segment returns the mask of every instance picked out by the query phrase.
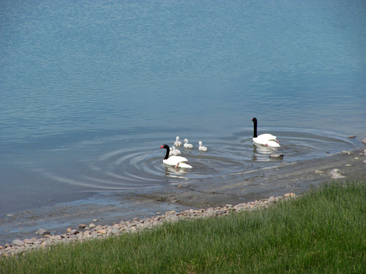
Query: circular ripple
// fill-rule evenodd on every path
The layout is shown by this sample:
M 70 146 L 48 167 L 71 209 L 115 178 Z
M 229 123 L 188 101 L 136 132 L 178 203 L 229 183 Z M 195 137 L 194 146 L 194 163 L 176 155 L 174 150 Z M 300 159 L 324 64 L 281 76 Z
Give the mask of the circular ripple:
M 42 169 L 42 173 L 48 177 L 63 183 L 80 186 L 89 190 L 106 191 L 136 189 L 141 188 L 146 189 L 162 185 L 207 180 L 218 178 L 222 179 L 228 176 L 266 167 L 277 165 L 283 162 L 290 162 L 322 157 L 346 149 L 351 149 L 355 146 L 349 141 L 328 133 L 321 132 L 317 133 L 302 131 L 286 130 L 288 131 L 271 132 L 276 135 L 281 145 L 279 149 L 254 146 L 252 140 L 249 133 L 244 134 L 241 130 L 228 137 L 202 138 L 208 149 L 207 153 L 198 151 L 198 140 L 192 137 L 188 139 L 194 144 L 194 149 L 187 149 L 180 147 L 179 149 L 193 167 L 192 169 L 185 169 L 166 166 L 162 162 L 166 150 L 160 149 L 162 139 L 137 139 L 126 143 L 122 137 L 109 138 L 104 141 L 85 143 L 72 151 L 79 154 L 80 159 L 77 164 L 69 168 L 68 172 L 51 168 L 50 170 Z M 280 161 L 269 158 L 270 154 L 284 153 L 284 159 Z M 174 136 L 172 142 L 167 145 L 173 145 Z M 94 153 L 84 153 L 90 150 Z M 72 158 L 72 153 L 68 156 Z

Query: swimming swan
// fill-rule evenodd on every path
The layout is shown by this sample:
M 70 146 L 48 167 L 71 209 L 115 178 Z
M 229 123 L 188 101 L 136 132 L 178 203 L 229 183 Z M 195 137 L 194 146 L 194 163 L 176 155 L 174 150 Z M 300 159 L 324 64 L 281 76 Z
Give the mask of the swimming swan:
M 203 146 L 202 147 L 202 143 L 203 142 L 199 141 L 199 151 L 207 151 L 207 147 Z
M 166 154 L 164 160 L 163 158 L 163 163 L 167 165 L 172 166 L 183 168 L 192 168 L 192 166 L 188 165 L 188 161 L 186 158 L 179 156 L 169 156 L 170 149 L 168 145 L 165 144 L 160 147 L 166 149 Z
M 178 147 L 182 145 L 182 144 L 179 140 L 179 135 L 178 137 L 177 135 L 176 140 L 174 143 L 175 146 Z
M 193 148 L 193 145 L 188 143 L 188 139 L 184 139 L 184 144 L 185 142 L 184 147 L 187 148 Z
M 271 134 L 262 134 L 258 136 L 257 135 L 257 119 L 254 117 L 252 120 L 254 124 L 253 142 L 256 144 L 264 146 L 273 147 L 281 147 L 277 139 L 276 141 L 276 136 L 275 136 Z
M 172 146 L 171 150 L 169 154 L 169 156 L 173 156 L 180 155 L 181 154 L 180 150 L 176 149 L 175 146 Z

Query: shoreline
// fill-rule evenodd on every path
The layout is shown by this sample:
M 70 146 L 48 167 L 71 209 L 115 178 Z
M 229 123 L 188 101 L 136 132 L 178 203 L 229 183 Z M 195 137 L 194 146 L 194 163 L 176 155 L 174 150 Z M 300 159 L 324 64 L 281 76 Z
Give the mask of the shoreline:
M 41 216 L 28 212 L 28 216 L 22 218 L 21 214 L 6 217 L 2 220 L 5 224 L 6 219 L 20 220 L 25 219 L 18 224 L 29 228 L 25 233 L 8 232 L 9 239 L 12 235 L 15 242 L 4 244 L 0 243 L 0 256 L 22 253 L 26 250 L 48 245 L 63 241 L 71 241 L 83 238 L 84 232 L 95 232 L 93 237 L 102 237 L 98 234 L 109 236 L 127 231 L 126 227 L 135 227 L 135 231 L 140 225 L 145 223 L 147 227 L 152 224 L 160 224 L 159 220 L 164 220 L 167 212 L 170 220 L 176 217 L 200 213 L 199 217 L 210 212 L 220 212 L 221 215 L 230 212 L 239 207 L 256 206 L 262 203 L 269 205 L 283 199 L 284 195 L 301 195 L 307 192 L 311 187 L 317 187 L 327 181 L 366 178 L 366 151 L 365 146 L 331 155 L 322 158 L 302 161 L 286 164 L 279 160 L 277 166 L 233 174 L 224 179 L 221 183 L 207 183 L 199 185 L 177 185 L 166 187 L 163 192 L 157 191 L 152 193 L 135 195 L 127 194 L 123 196 L 123 203 L 121 203 L 121 195 L 111 200 L 107 197 L 107 204 L 77 204 L 69 206 L 61 205 L 54 213 L 55 207 L 50 208 L 45 216 Z M 47 230 L 47 234 L 35 236 L 35 232 L 40 228 Z M 88 223 L 85 227 L 80 229 L 79 224 Z M 57 230 L 52 230 L 52 221 Z M 70 222 L 64 223 L 66 218 L 70 218 Z M 237 183 L 229 183 L 234 178 Z M 96 227 L 89 227 L 92 222 Z M 238 175 L 242 179 L 237 182 Z M 38 221 L 31 220 L 39 218 Z
M 88 224 L 79 224 L 77 228 L 68 228 L 66 233 L 53 235 L 47 230 L 41 228 L 35 233 L 41 237 L 39 238 L 34 237 L 22 240 L 18 239 L 13 240 L 10 244 L 6 244 L 0 247 L 0 258 L 18 255 L 40 248 L 45 248 L 55 244 L 77 242 L 103 238 L 120 235 L 123 233 L 130 233 L 137 232 L 144 229 L 149 229 L 157 227 L 166 222 L 175 222 L 181 220 L 188 220 L 198 218 L 204 218 L 220 216 L 224 216 L 233 212 L 249 211 L 267 208 L 281 201 L 296 197 L 295 193 L 288 193 L 283 196 L 276 197 L 272 196 L 267 199 L 258 200 L 251 202 L 234 205 L 230 204 L 220 207 L 213 207 L 198 209 L 187 209 L 181 212 L 171 211 L 160 213 L 156 216 L 139 219 L 140 218 L 134 218 L 126 221 L 122 221 L 108 225 L 96 225 L 97 219 L 94 219 L 92 223 Z

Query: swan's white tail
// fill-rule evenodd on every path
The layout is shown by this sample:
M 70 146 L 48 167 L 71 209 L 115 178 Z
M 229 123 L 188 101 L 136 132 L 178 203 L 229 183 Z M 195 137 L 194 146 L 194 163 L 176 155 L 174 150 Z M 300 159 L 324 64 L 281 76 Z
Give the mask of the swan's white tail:
M 183 168 L 192 168 L 192 166 L 191 166 L 186 163 L 180 162 L 178 165 L 178 167 Z

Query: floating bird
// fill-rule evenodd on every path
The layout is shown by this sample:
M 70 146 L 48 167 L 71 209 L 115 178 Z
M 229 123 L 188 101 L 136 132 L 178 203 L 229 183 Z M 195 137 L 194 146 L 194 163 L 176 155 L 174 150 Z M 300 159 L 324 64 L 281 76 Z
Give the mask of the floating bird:
M 202 143 L 203 142 L 199 141 L 199 151 L 207 151 L 207 147 L 203 146 L 202 147 Z
M 163 163 L 167 165 L 172 166 L 183 168 L 192 168 L 192 166 L 188 165 L 188 161 L 186 158 L 179 156 L 170 156 L 169 158 L 170 148 L 168 145 L 165 144 L 160 147 L 166 149 L 166 154 L 164 160 L 163 158 Z
M 178 147 L 182 145 L 182 144 L 179 140 L 179 135 L 178 137 L 177 135 L 176 140 L 174 143 L 175 146 Z
M 172 146 L 171 150 L 170 151 L 169 156 L 173 156 L 172 155 L 174 156 L 182 154 L 181 153 L 177 148 L 176 150 L 175 146 Z
M 193 145 L 188 143 L 188 139 L 184 139 L 184 147 L 187 148 L 193 148 Z
M 258 136 L 257 135 L 257 119 L 254 117 L 252 120 L 254 124 L 253 142 L 256 144 L 264 146 L 273 147 L 280 147 L 280 145 L 278 141 L 276 140 L 276 136 L 275 136 L 271 134 L 262 134 Z

